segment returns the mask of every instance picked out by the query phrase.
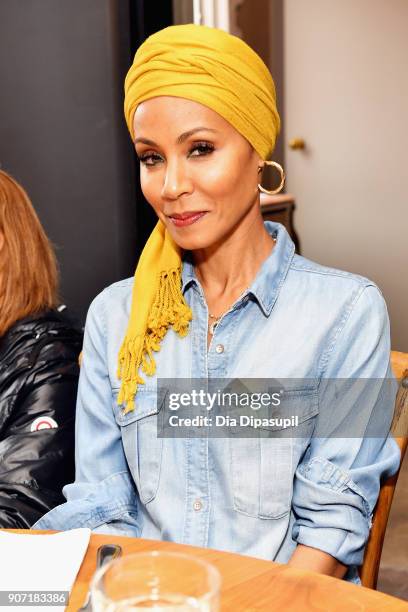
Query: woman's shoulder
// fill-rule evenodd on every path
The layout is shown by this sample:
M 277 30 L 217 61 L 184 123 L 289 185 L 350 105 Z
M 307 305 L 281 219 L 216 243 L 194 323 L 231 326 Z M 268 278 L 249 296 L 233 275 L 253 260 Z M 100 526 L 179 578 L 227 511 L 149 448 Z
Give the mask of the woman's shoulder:
M 18 320 L 0 341 L 0 396 L 10 395 L 13 406 L 21 389 L 27 394 L 33 386 L 42 384 L 49 379 L 60 380 L 65 376 L 74 383 L 74 378 L 78 376 L 78 356 L 82 346 L 83 332 L 78 323 L 68 315 L 57 309 L 47 309 Z
M 108 370 L 112 388 L 120 388 L 120 383 L 117 378 L 117 356 L 124 338 L 129 319 L 132 298 L 133 278 L 129 278 L 113 283 L 105 288 L 94 298 L 89 307 L 86 319 L 83 358 L 85 363 L 87 359 L 87 352 L 91 351 L 94 360 L 96 351 L 105 361 L 105 366 Z
M 342 291 L 348 290 L 362 290 L 369 286 L 373 287 L 381 293 L 380 290 L 374 281 L 362 275 L 344 270 L 324 265 L 299 255 L 295 254 L 291 263 L 290 270 L 295 280 L 299 282 L 302 277 L 306 283 L 307 282 L 324 292 L 324 288 L 331 289 L 337 288 Z
M 368 285 L 366 284 L 374 285 L 375 283 L 366 277 L 356 273 L 324 265 L 300 255 L 295 254 L 292 261 L 291 269 L 298 272 L 313 275 L 317 277 L 326 277 L 344 279 L 353 283 L 363 285 Z
M 92 301 L 89 307 L 86 320 L 86 329 L 97 331 L 103 335 L 107 335 L 114 333 L 122 334 L 127 325 L 129 317 L 131 305 L 133 284 L 133 276 L 116 282 L 104 288 Z
M 133 288 L 134 276 L 133 276 L 115 282 L 107 286 L 104 290 L 105 291 L 111 293 L 120 292 L 124 292 L 122 291 L 126 290 Z
M 358 303 L 366 311 L 385 313 L 387 309 L 383 295 L 380 289 L 373 280 L 359 274 L 323 265 L 296 254 L 293 258 L 287 277 L 283 294 L 289 302 L 299 303 L 310 310 L 316 312 L 346 313 L 353 311 Z
M 121 299 L 124 295 L 128 295 L 132 290 L 134 279 L 134 277 L 130 277 L 115 282 L 105 287 L 93 300 L 116 299 Z
M 67 314 L 65 304 L 59 307 L 46 309 L 29 315 L 15 322 L 7 331 L 1 340 L 1 346 L 3 350 L 7 347 L 26 352 L 29 347 L 45 344 L 61 341 L 81 346 L 83 331 L 79 323 L 72 314 Z
M 89 310 L 91 312 L 95 310 L 110 308 L 111 306 L 129 302 L 131 298 L 133 285 L 134 277 L 130 277 L 115 282 L 107 286 L 95 296 L 90 305 Z

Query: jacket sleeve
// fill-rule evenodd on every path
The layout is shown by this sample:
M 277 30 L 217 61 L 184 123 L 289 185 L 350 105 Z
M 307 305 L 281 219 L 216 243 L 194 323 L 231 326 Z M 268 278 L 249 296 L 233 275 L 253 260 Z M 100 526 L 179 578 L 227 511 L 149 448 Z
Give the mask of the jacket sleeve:
M 325 356 L 324 374 L 319 395 L 319 412 L 317 428 L 304 457 L 297 469 L 294 484 L 293 505 L 296 521 L 291 535 L 296 542 L 325 551 L 345 565 L 356 566 L 362 564 L 364 549 L 370 530 L 372 513 L 378 497 L 381 479 L 390 476 L 398 469 L 400 457 L 399 449 L 394 439 L 388 435 L 394 407 L 396 386 L 389 364 L 390 349 L 389 324 L 385 303 L 377 287 L 369 285 L 360 292 Z
M 112 407 L 113 397 L 107 365 L 107 353 L 105 325 L 104 291 L 90 305 L 85 328 L 85 334 L 77 401 L 75 454 L 76 468 L 75 482 L 66 486 L 63 491 L 67 502 L 52 510 L 32 527 L 36 529 L 50 529 L 65 530 L 80 527 L 88 527 L 95 532 L 136 536 L 140 535 L 137 494 L 128 467 L 122 444 L 121 431 L 115 420 Z
M 35 362 L 21 374 L 25 379 L 16 398 L 9 398 L 12 409 L 3 429 L 0 445 L 0 528 L 28 528 L 46 512 L 63 501 L 62 488 L 68 482 L 72 481 L 74 474 L 74 444 L 75 404 L 79 371 L 77 359 L 80 348 L 80 341 L 77 334 L 75 342 L 71 347 L 68 341 L 53 339 L 37 353 Z

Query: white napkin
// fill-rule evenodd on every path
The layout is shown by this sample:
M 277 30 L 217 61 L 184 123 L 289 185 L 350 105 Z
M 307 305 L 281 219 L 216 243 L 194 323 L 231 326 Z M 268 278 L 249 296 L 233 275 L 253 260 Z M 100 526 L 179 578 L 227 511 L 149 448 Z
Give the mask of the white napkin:
M 0 550 L 1 560 L 0 583 L 0 591 L 71 591 L 74 582 L 88 547 L 91 531 L 87 528 L 80 528 L 53 534 L 36 535 L 12 533 L 0 531 Z M 0 607 L 0 610 L 4 610 L 28 612 L 49 610 L 49 612 L 59 612 L 65 610 L 65 605 L 53 606 L 40 605 L 22 606 L 15 605 L 6 608 Z

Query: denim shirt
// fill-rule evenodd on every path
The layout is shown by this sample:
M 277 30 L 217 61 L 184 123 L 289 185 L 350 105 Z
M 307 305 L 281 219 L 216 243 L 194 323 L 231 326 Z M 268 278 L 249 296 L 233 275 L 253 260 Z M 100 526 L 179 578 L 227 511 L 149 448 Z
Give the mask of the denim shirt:
M 281 439 L 187 438 L 161 438 L 157 436 L 157 378 L 268 378 L 301 379 L 350 378 L 368 379 L 389 377 L 390 337 L 386 306 L 378 287 L 363 277 L 322 266 L 294 253 L 294 244 L 283 226 L 266 220 L 265 228 L 276 240 L 275 247 L 259 269 L 251 285 L 220 320 L 207 352 L 208 311 L 204 294 L 188 256 L 183 263 L 182 291 L 194 314 L 189 334 L 181 339 L 171 328 L 166 335 L 156 356 L 157 370 L 155 377 L 144 376 L 145 385 L 139 386 L 136 409 L 124 415 L 116 400 L 121 383 L 117 376 L 117 358 L 129 318 L 133 278 L 118 282 L 105 289 L 92 302 L 87 317 L 76 413 L 76 480 L 62 489 L 67 501 L 46 514 L 33 528 L 63 530 L 86 526 L 97 532 L 171 541 L 230 551 L 278 562 L 288 562 L 298 542 L 326 552 L 350 567 L 345 579 L 358 582 L 356 566 L 361 564 L 381 479 L 396 472 L 401 457 L 394 438 L 289 437 Z M 330 421 L 330 415 L 315 413 L 311 393 L 299 388 L 300 406 L 311 434 L 320 417 Z M 388 428 L 393 412 L 393 401 L 386 400 L 380 411 Z M 352 402 L 345 409 L 350 420 L 358 408 Z

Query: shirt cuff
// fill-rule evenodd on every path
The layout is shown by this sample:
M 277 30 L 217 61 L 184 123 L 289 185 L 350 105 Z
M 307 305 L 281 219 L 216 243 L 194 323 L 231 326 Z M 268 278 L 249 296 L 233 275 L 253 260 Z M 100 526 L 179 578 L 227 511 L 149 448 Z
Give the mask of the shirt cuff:
M 100 483 L 74 483 L 63 488 L 65 492 L 70 499 L 65 503 L 52 509 L 30 528 L 35 529 L 67 530 L 82 527 L 87 527 L 100 533 L 114 533 L 118 535 L 130 535 L 134 537 L 139 537 L 141 531 L 138 520 L 138 509 L 136 493 L 128 475 L 124 472 L 112 475 Z
M 298 543 L 318 549 L 329 554 L 345 565 L 360 565 L 363 560 L 365 544 L 368 538 L 371 525 L 371 519 L 369 505 L 364 495 L 357 485 L 353 482 L 349 473 L 323 458 L 315 457 L 307 465 L 299 467 L 296 473 L 293 501 L 293 508 L 296 519 L 292 532 L 293 539 Z

